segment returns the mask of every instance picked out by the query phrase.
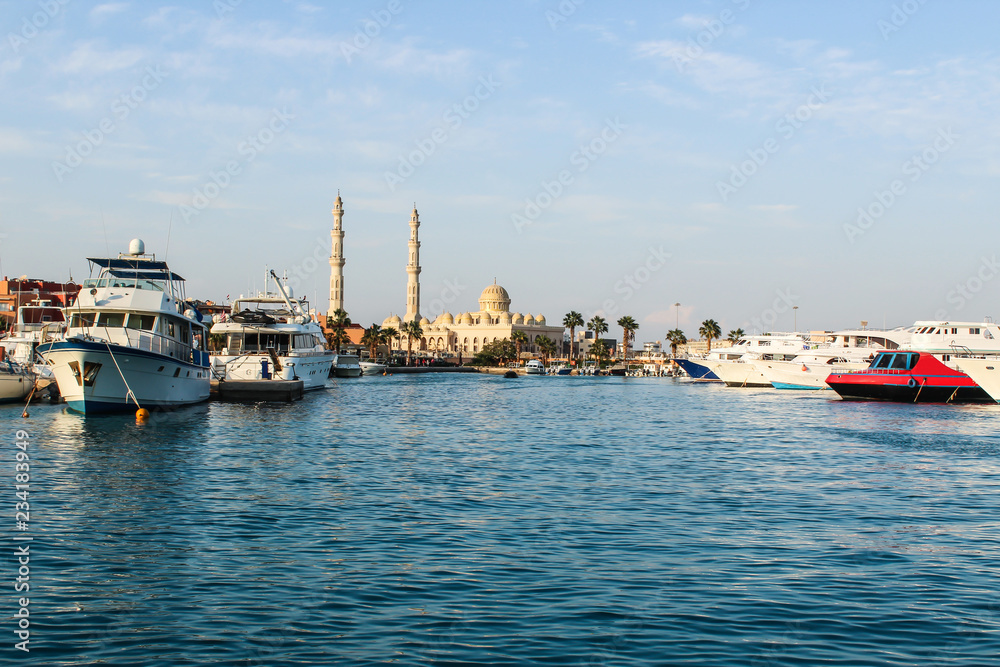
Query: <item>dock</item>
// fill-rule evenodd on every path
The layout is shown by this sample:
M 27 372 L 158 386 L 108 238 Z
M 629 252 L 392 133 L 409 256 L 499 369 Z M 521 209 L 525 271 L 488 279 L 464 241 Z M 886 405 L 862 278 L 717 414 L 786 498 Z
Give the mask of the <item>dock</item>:
M 304 382 L 300 380 L 283 380 L 270 379 L 266 380 L 239 380 L 211 381 L 210 399 L 233 402 L 257 402 L 261 401 L 290 402 L 301 399 L 304 392 Z

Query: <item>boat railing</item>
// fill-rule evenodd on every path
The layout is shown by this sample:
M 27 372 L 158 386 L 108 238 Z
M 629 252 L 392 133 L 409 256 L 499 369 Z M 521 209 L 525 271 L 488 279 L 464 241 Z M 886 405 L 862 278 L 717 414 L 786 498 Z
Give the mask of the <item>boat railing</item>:
M 152 331 L 123 328 L 93 327 L 85 329 L 85 338 L 104 341 L 115 344 L 123 345 L 140 350 L 171 357 L 180 361 L 191 363 L 201 366 L 207 365 L 209 360 L 209 354 L 189 344 L 178 341 Z

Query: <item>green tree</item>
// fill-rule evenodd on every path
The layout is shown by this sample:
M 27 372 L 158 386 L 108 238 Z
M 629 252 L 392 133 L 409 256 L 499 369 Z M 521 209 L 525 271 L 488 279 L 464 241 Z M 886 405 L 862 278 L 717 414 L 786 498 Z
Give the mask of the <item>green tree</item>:
M 713 319 L 708 319 L 704 321 L 699 329 L 699 335 L 706 339 L 707 343 L 707 351 L 711 351 L 711 340 L 720 338 L 722 334 L 720 325 Z
M 576 311 L 571 311 L 564 316 L 563 325 L 569 329 L 570 343 L 569 357 L 571 360 L 575 358 L 573 354 L 574 350 L 575 328 L 584 326 L 584 321 L 582 315 Z
M 600 339 L 600 336 L 608 331 L 608 326 L 606 321 L 603 317 L 595 315 L 591 319 L 587 324 L 587 329 L 593 331 L 594 330 L 595 342 Z
M 345 310 L 341 309 L 337 309 L 328 316 L 326 321 L 329 331 L 326 335 L 328 343 L 332 349 L 339 351 L 350 339 L 345 330 L 353 323 Z
M 623 340 L 622 355 L 623 359 L 627 364 L 629 350 L 631 349 L 631 344 L 634 339 L 634 333 L 639 327 L 638 323 L 630 316 L 623 316 L 616 322 L 623 330 Z
M 549 357 L 556 352 L 558 345 L 556 341 L 543 334 L 535 338 L 535 344 L 540 350 L 542 354 L 542 363 L 547 366 L 548 364 Z
M 377 359 L 378 347 L 383 340 L 381 327 L 374 323 L 369 328 L 365 329 L 364 333 L 361 339 L 361 344 L 367 347 L 369 352 L 370 358 L 373 360 Z
M 423 335 L 423 331 L 418 321 L 414 319 L 403 323 L 401 327 L 401 333 L 407 338 L 407 351 L 406 364 L 408 367 L 411 363 L 412 351 L 412 343 L 414 339 L 419 340 Z
M 386 327 L 380 330 L 380 343 L 386 345 L 390 352 L 390 358 L 391 356 L 392 342 L 400 339 L 400 333 L 393 327 Z
M 609 355 L 610 350 L 604 340 L 598 339 L 590 346 L 590 352 L 596 359 L 598 369 L 600 369 L 602 360 L 605 357 Z
M 510 340 L 516 346 L 516 360 L 520 366 L 521 355 L 523 346 L 529 342 L 529 338 L 525 332 L 521 330 L 516 330 L 511 333 Z
M 735 344 L 741 339 L 745 336 L 745 331 L 741 328 L 729 331 L 727 338 L 732 344 Z
M 688 342 L 686 337 L 682 330 L 678 329 L 675 329 L 667 332 L 666 337 L 670 344 L 672 355 L 676 358 L 678 346 L 684 345 Z

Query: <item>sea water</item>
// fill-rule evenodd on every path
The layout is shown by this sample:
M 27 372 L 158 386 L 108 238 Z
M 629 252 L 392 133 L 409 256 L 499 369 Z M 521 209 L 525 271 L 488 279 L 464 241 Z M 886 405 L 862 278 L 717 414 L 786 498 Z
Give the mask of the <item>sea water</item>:
M 665 379 L 431 374 L 342 379 L 294 404 L 205 404 L 158 415 L 138 426 L 132 416 L 84 417 L 52 405 L 0 408 L 5 440 L 0 475 L 6 499 L 0 580 L 4 580 L 3 654 L 24 664 L 190 665 L 457 664 L 684 665 L 959 665 L 1000 663 L 1000 437 L 1000 407 L 845 403 L 830 392 L 744 390 Z M 17 441 L 30 456 L 30 521 L 19 530 L 14 521 Z M 30 592 L 16 592 L 18 551 L 30 544 Z M 17 649 L 20 598 L 29 598 L 29 653 Z

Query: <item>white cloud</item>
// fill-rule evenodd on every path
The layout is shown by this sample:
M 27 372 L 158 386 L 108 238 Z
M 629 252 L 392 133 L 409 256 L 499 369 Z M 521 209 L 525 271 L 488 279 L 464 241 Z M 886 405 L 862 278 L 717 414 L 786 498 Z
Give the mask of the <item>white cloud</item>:
M 136 47 L 129 47 L 113 50 L 104 50 L 92 42 L 85 42 L 76 47 L 73 51 L 56 66 L 56 70 L 68 74 L 85 74 L 96 76 L 111 72 L 130 68 L 148 55 L 144 50 Z
M 103 20 L 105 17 L 120 13 L 128 9 L 129 5 L 128 3 L 106 3 L 97 6 L 92 9 L 89 14 L 91 19 L 97 21 Z

